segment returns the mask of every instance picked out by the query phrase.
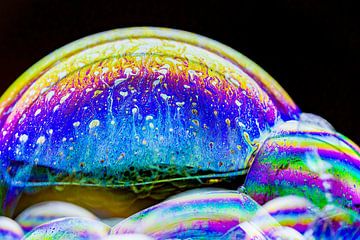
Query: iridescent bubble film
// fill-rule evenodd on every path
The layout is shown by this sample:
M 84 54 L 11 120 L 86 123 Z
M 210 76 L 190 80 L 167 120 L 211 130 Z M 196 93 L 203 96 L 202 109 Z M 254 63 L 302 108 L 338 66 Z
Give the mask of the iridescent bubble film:
M 154 239 L 150 237 L 142 234 L 121 234 L 119 235 L 110 235 L 107 237 L 102 240 L 152 240 Z
M 205 236 L 212 238 L 220 238 L 234 227 L 245 222 L 250 222 L 255 215 L 261 208 L 256 202 L 246 195 L 233 191 L 216 191 L 196 194 L 192 194 L 165 201 L 164 202 L 142 211 L 124 220 L 117 225 L 113 227 L 111 232 L 114 234 L 125 233 L 142 233 L 158 239 L 180 238 L 181 239 L 196 239 Z M 269 215 L 264 214 L 262 219 L 257 219 L 258 223 L 251 223 L 265 231 L 280 225 Z
M 289 121 L 277 128 L 271 136 L 266 140 L 256 156 L 245 182 L 245 186 L 249 195 L 262 204 L 276 197 L 294 194 L 306 198 L 321 208 L 328 204 L 335 203 L 354 210 L 359 211 L 360 197 L 360 160 L 359 147 L 343 136 L 335 132 L 315 125 L 311 125 L 305 122 Z
M 110 229 L 110 227 L 98 221 L 86 218 L 68 217 L 70 218 L 61 218 L 43 224 L 33 229 L 32 231 L 25 235 L 25 240 L 49 239 L 58 240 L 88 240 L 95 240 L 103 238 L 107 236 Z
M 348 209 L 344 209 L 334 205 L 327 205 L 319 215 L 317 219 L 313 222 L 312 226 L 304 235 L 307 237 L 312 237 L 316 239 L 360 239 L 360 216 L 358 213 Z
M 29 232 L 35 227 L 42 224 L 59 218 L 68 217 L 83 217 L 92 219 L 96 220 L 97 217 L 85 209 L 69 203 L 63 202 L 49 201 L 51 202 L 45 202 L 34 205 L 28 208 L 19 214 L 16 218 L 16 220 L 20 225 L 25 232 Z
M 288 227 L 279 227 L 279 228 L 272 232 L 271 233 L 268 238 L 270 239 L 274 239 L 279 240 L 277 239 L 286 240 L 303 240 L 307 239 L 303 237 L 299 232 L 292 228 Z
M 313 223 L 317 218 L 319 214 L 320 210 L 316 207 L 309 201 L 305 198 L 300 197 L 292 195 L 288 195 L 283 197 L 278 197 L 265 203 L 263 206 L 264 210 L 283 226 L 290 227 L 300 232 L 301 233 L 305 233 L 309 229 L 311 229 Z M 261 217 L 261 215 L 257 217 Z
M 257 65 L 238 52 L 216 41 L 191 33 L 172 29 L 143 27 L 113 30 L 86 37 L 61 48 L 42 59 L 20 76 L 0 98 L 0 215 L 0 239 L 9 239 L 32 239 L 221 239 L 283 239 L 360 239 L 360 147 L 336 131 L 329 122 L 314 114 L 303 113 L 275 80 Z
M 6 217 L 0 216 L 0 239 L 7 240 L 17 240 L 22 238 L 24 234 L 22 229 L 19 225 L 18 223 L 11 219 Z
M 200 185 L 198 179 L 208 183 L 225 181 L 232 177 L 245 174 L 250 159 L 263 135 L 278 122 L 298 118 L 299 110 L 281 87 L 267 74 L 245 57 L 221 44 L 200 36 L 180 31 L 152 28 L 135 28 L 106 32 L 79 40 L 53 53 L 39 62 L 22 75 L 3 96 L 0 107 L 0 154 L 5 182 L 10 185 L 4 207 L 12 206 L 17 200 L 9 194 L 23 191 L 27 194 L 49 186 L 62 186 L 67 195 L 78 190 L 77 186 L 86 186 L 93 190 L 98 187 L 131 188 L 129 194 L 164 194 L 155 192 L 159 184 L 186 181 L 180 185 L 190 185 L 191 179 L 195 179 L 193 185 Z M 79 197 L 85 206 L 94 205 Z M 49 188 L 42 196 L 46 195 L 54 188 Z

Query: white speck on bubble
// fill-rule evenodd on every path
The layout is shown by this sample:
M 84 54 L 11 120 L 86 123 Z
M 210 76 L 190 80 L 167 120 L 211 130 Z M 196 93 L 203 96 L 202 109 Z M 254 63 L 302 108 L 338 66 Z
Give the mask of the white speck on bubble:
M 50 91 L 46 96 L 46 101 L 50 101 L 53 96 L 54 96 L 55 92 L 54 91 Z
M 38 144 L 42 144 L 45 142 L 46 138 L 43 136 L 41 136 L 38 138 L 36 143 Z
M 166 101 L 171 97 L 167 95 L 162 93 L 162 94 L 159 95 Z
M 59 105 L 57 105 L 53 108 L 53 112 L 57 111 L 59 107 Z
M 26 114 L 23 114 L 19 121 L 19 123 L 22 123 L 26 117 Z
M 53 133 L 53 129 L 49 129 L 48 132 L 51 136 Z
M 241 106 L 241 102 L 240 102 L 237 100 L 235 100 L 235 104 L 240 107 Z
M 166 69 L 161 69 L 156 71 L 162 74 L 162 75 L 166 75 L 168 72 L 168 70 Z
M 24 134 L 20 135 L 20 139 L 19 137 L 20 142 L 24 143 L 27 142 L 28 138 L 28 135 Z
M 90 128 L 92 128 L 96 127 L 100 125 L 100 121 L 96 119 L 94 120 L 92 120 L 89 125 Z
M 149 115 L 144 118 L 148 121 L 153 119 L 153 116 Z
M 154 87 L 158 85 L 160 82 L 160 80 L 155 80 L 153 83 L 153 85 Z
M 122 90 L 120 93 L 121 96 L 126 97 L 128 94 L 128 92 L 126 91 L 123 92 Z
M 331 184 L 330 183 L 325 181 L 324 183 L 323 181 L 323 185 L 326 190 L 330 190 L 331 188 Z
M 241 128 L 245 128 L 246 127 L 244 123 L 243 125 L 243 123 L 239 121 L 238 123 Z
M 102 69 L 102 72 L 103 74 L 108 72 L 109 70 L 110 69 L 106 67 Z
M 240 85 L 239 81 L 233 78 L 229 73 L 225 73 L 224 76 L 225 74 L 225 79 L 237 87 L 240 87 Z
M 42 94 L 46 92 L 49 88 L 47 87 L 45 87 L 41 89 L 40 93 Z
M 39 115 L 41 113 L 41 109 L 37 109 L 34 115 L 35 116 Z
M 74 122 L 73 125 L 74 127 L 78 127 L 80 124 L 80 122 L 78 121 Z
M 67 100 L 71 94 L 69 93 L 67 94 L 60 99 L 60 104 L 61 104 Z
M 180 107 L 184 106 L 185 102 L 176 102 L 176 105 Z
M 30 96 L 33 96 L 35 94 L 35 90 L 33 88 L 29 93 Z
M 126 78 L 118 78 L 120 79 L 116 79 L 114 82 L 115 87 L 116 86 L 125 81 L 126 80 L 128 79 Z
M 67 72 L 65 71 L 63 71 L 58 74 L 59 79 L 60 79 L 64 78 L 67 74 Z

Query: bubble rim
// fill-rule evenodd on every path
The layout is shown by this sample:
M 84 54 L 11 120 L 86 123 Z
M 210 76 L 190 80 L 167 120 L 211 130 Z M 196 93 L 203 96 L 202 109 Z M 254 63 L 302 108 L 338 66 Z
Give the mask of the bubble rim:
M 16 101 L 20 94 L 29 84 L 40 76 L 44 74 L 55 65 L 64 58 L 68 58 L 77 53 L 83 50 L 94 46 L 124 39 L 145 38 L 157 38 L 182 42 L 202 48 L 218 55 L 238 66 L 253 78 L 259 86 L 263 87 L 266 93 L 273 97 L 278 102 L 280 106 L 286 109 L 290 116 L 295 117 L 300 110 L 291 98 L 275 79 L 272 78 L 268 73 L 247 57 L 239 52 L 219 42 L 203 36 L 185 31 L 159 27 L 131 27 L 129 28 L 121 28 L 102 32 L 88 36 L 72 42 L 54 51 L 43 58 L 33 65 L 15 80 L 13 84 L 6 90 L 0 98 L 0 117 L 4 116 L 4 110 Z

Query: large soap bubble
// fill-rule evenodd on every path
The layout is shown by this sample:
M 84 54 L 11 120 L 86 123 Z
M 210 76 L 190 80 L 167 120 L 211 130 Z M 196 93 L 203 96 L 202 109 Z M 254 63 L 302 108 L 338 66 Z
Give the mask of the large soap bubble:
M 130 28 L 101 33 L 74 42 L 54 52 L 40 61 L 23 74 L 3 95 L 0 102 L 0 147 L 2 194 L 4 213 L 10 215 L 15 214 L 31 204 L 46 200 L 66 200 L 94 210 L 102 216 L 126 216 L 184 189 L 223 183 L 229 186 L 232 179 L 245 174 L 251 158 L 265 134 L 278 122 L 299 118 L 299 110 L 287 94 L 267 73 L 241 54 L 219 43 L 201 36 L 181 31 L 156 28 Z M 105 206 L 103 199 L 108 199 Z

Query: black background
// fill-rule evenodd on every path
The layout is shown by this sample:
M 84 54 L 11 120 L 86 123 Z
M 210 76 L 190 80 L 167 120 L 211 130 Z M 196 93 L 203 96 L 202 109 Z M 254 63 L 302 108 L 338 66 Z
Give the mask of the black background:
M 349 2 L 344 1 L 338 2 L 307 0 L 269 1 L 206 1 L 199 3 L 195 0 L 187 2 L 171 0 L 165 1 L 141 1 L 137 0 L 117 1 L 75 1 L 57 0 L 39 1 L 0 1 L 0 90 L 1 94 L 26 69 L 52 51 L 72 41 L 94 33 L 117 28 L 135 26 L 159 26 L 176 28 L 193 32 L 215 39 L 239 51 L 254 61 L 267 71 L 281 84 L 303 111 L 315 113 L 327 119 L 340 132 L 360 144 L 359 99 L 360 91 L 357 85 L 360 67 L 359 58 L 359 27 L 358 8 Z

